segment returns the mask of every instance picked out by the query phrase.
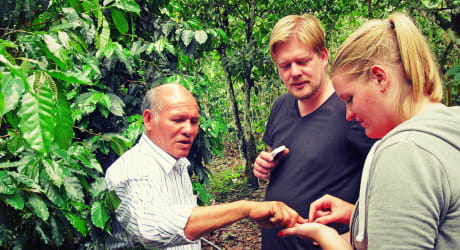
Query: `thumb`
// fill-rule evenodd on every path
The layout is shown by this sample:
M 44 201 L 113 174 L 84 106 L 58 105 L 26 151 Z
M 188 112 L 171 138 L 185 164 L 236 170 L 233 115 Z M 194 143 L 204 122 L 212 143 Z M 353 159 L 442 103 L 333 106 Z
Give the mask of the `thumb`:
M 294 235 L 298 235 L 296 234 L 297 230 L 295 227 L 291 227 L 293 228 L 287 228 L 282 230 L 278 232 L 277 236 L 282 238 L 283 237 Z
M 335 217 L 337 216 L 335 216 L 331 214 L 332 215 L 327 215 L 319 218 L 314 221 L 315 222 L 320 224 L 324 224 L 325 225 L 331 223 L 339 221 L 337 220 L 339 219 Z

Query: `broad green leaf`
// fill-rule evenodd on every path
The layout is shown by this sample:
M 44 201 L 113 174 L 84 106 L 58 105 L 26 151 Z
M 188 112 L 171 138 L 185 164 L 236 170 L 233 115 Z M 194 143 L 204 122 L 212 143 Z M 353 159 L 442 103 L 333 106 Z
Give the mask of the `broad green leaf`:
M 221 37 L 224 42 L 226 42 L 228 39 L 227 35 L 224 30 L 221 29 L 221 28 L 217 28 L 219 29 L 216 29 L 216 31 L 220 37 Z
M 74 82 L 85 85 L 93 85 L 93 82 L 85 76 L 80 72 L 66 71 L 50 70 L 46 72 L 51 76 L 58 79 L 69 82 L 70 83 L 74 83 Z
M 185 46 L 185 47 L 189 46 L 189 45 L 191 42 L 194 36 L 194 32 L 191 30 L 184 30 L 182 33 L 182 40 Z
M 90 193 L 93 200 L 99 199 L 99 197 L 106 189 L 105 181 L 103 177 L 99 177 L 101 178 L 97 178 L 91 185 L 91 187 L 89 190 Z
M 14 193 L 14 194 L 7 196 L 6 197 L 6 201 L 9 205 L 18 210 L 22 210 L 24 207 L 24 200 L 20 194 L 18 193 Z
M 58 101 L 56 106 L 57 110 L 56 122 L 55 133 L 59 135 L 55 138 L 55 142 L 62 148 L 65 149 L 69 148 L 75 135 L 73 129 L 74 122 L 72 118 L 72 114 L 70 109 L 70 105 L 66 99 L 63 94 L 58 94 Z
M 41 218 L 43 221 L 47 221 L 49 217 L 49 212 L 48 208 L 46 204 L 40 196 L 36 194 L 32 193 L 31 192 L 28 202 L 37 216 Z
M 126 34 L 129 30 L 129 24 L 124 13 L 120 10 L 116 8 L 110 8 L 112 19 L 118 31 L 122 34 Z
M 115 152 L 116 154 L 121 156 L 122 154 L 128 150 L 131 146 L 131 145 L 130 141 L 123 137 L 117 134 L 109 133 L 105 133 L 104 136 L 108 138 L 109 138 L 111 147 Z
M 69 58 L 65 50 L 62 45 L 58 43 L 57 39 L 56 39 L 52 36 L 47 34 L 43 34 L 43 39 L 49 51 L 58 59 L 63 63 L 68 66 L 68 62 Z
M 0 54 L 0 62 L 4 63 L 9 69 L 13 75 L 14 76 L 18 76 L 23 82 L 27 90 L 28 88 L 26 76 L 22 71 L 20 67 L 16 65 L 13 65 L 4 55 Z
M 52 183 L 59 188 L 62 184 L 64 179 L 63 172 L 60 166 L 54 161 L 50 159 L 44 159 L 43 158 L 42 163 L 47 174 Z
M 7 113 L 15 108 L 15 107 L 18 103 L 25 90 L 25 87 L 23 81 L 18 78 L 12 76 L 11 73 L 7 72 L 8 73 L 3 73 L 3 82 L 1 86 L 1 91 L 3 95 L 3 99 L 5 103 L 5 105 L 2 111 L 2 115 Z
M 65 235 L 62 233 L 65 231 L 63 225 L 57 220 L 55 216 L 51 216 L 53 217 L 50 217 L 49 224 L 48 224 L 51 228 L 51 236 L 53 240 L 53 241 L 58 247 L 62 245 L 63 244 L 65 240 Z
M 170 22 L 168 22 L 166 23 L 161 25 L 162 29 L 162 33 L 163 33 L 165 37 L 169 37 L 168 36 L 174 27 L 174 24 Z
M 82 187 L 77 177 L 72 176 L 68 176 L 64 175 L 64 186 L 68 196 L 72 201 L 80 202 L 84 202 L 84 193 L 82 189 Z
M 121 98 L 116 95 L 111 93 L 107 93 L 111 100 L 110 112 L 114 115 L 121 117 L 124 115 L 124 108 L 126 104 L 125 104 Z
M 116 192 L 112 190 L 113 191 L 108 192 L 108 193 L 105 198 L 105 203 L 107 208 L 108 207 L 113 213 L 117 208 L 118 210 L 119 205 L 121 204 L 121 200 L 119 198 L 116 194 Z
M 37 235 L 40 235 L 40 240 L 41 238 L 42 242 L 48 245 L 51 240 L 50 238 L 42 227 L 43 223 L 36 223 L 35 226 L 35 232 L 39 234 Z
M 133 0 L 117 0 L 114 5 L 120 9 L 130 12 L 133 12 L 139 15 L 141 10 L 138 4 Z
M 17 155 L 24 149 L 24 140 L 20 134 L 17 134 L 15 133 L 10 135 L 10 139 L 8 141 L 8 146 L 7 144 L 8 150 L 9 152 L 16 156 Z
M 21 117 L 19 127 L 27 143 L 34 149 L 43 154 L 48 153 L 49 147 L 54 138 L 54 133 L 56 110 L 52 92 L 45 85 L 40 92 L 37 99 L 29 93 L 23 95 L 21 108 L 19 110 L 18 115 Z
M 102 201 L 96 201 L 92 204 L 91 211 L 91 219 L 94 225 L 99 228 L 103 229 L 109 218 L 110 218 L 109 213 L 106 209 Z
M 7 171 L 0 171 L 0 194 L 14 194 L 17 190 L 17 189 L 12 178 L 7 174 Z
M 109 24 L 106 18 L 101 13 L 102 19 L 102 29 L 101 33 L 97 35 L 96 47 L 97 47 L 99 53 L 105 48 L 108 43 L 108 42 L 110 39 L 110 29 Z
M 86 221 L 78 216 L 70 212 L 64 211 L 63 212 L 65 216 L 72 226 L 76 229 L 84 236 L 86 236 L 87 232 L 87 228 Z
M 38 193 L 43 192 L 42 188 L 32 179 L 29 177 L 23 174 L 12 171 L 8 172 L 9 177 L 10 176 L 17 182 L 25 185 L 25 190 Z
M 67 205 L 65 198 L 65 195 L 63 198 L 63 196 L 55 186 L 50 183 L 46 183 L 48 184 L 43 185 L 44 193 L 48 199 L 56 205 L 61 208 L 65 208 Z
M 58 36 L 59 40 L 66 50 L 67 49 L 71 49 L 71 48 L 69 44 L 69 37 L 67 33 L 66 32 L 58 31 Z
M 200 44 L 200 45 L 205 43 L 207 41 L 208 37 L 205 31 L 199 30 L 201 31 L 196 31 L 194 35 L 195 40 Z

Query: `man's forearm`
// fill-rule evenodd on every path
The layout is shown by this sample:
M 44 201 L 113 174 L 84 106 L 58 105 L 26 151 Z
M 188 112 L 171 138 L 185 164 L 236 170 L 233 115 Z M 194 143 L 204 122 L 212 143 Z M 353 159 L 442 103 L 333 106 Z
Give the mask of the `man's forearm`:
M 185 234 L 187 238 L 191 240 L 195 240 L 208 233 L 225 226 L 235 222 L 241 219 L 248 217 L 248 212 L 250 208 L 251 204 L 255 206 L 256 202 L 242 200 L 235 202 L 211 206 L 199 207 L 194 208 L 190 217 L 184 229 Z

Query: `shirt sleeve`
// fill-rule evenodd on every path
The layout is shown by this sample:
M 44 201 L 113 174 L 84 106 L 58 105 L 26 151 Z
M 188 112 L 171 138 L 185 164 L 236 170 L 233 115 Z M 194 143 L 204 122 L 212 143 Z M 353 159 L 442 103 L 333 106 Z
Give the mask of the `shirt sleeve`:
M 122 202 L 116 212 L 116 217 L 122 226 L 132 237 L 135 237 L 137 242 L 141 242 L 146 248 L 162 248 L 194 243 L 195 241 L 188 240 L 184 234 L 184 228 L 193 209 L 196 205 L 196 197 L 193 197 L 195 204 L 181 205 L 171 204 L 166 196 L 167 191 L 161 190 L 161 185 L 157 185 L 158 181 L 143 177 L 138 179 L 131 179 L 122 186 L 115 188 L 116 192 Z
M 410 142 L 401 142 L 389 146 L 376 154 L 372 176 L 369 183 L 367 206 L 368 210 L 367 219 L 368 249 L 435 249 L 436 241 L 440 216 L 444 202 L 443 192 L 445 191 L 446 176 L 440 163 L 432 154 Z

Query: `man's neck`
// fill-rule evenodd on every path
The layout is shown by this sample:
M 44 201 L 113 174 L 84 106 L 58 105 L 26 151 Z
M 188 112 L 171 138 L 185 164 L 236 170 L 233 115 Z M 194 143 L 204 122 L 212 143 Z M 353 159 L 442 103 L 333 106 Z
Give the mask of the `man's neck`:
M 297 100 L 300 116 L 303 117 L 310 114 L 320 107 L 334 92 L 335 91 L 329 78 L 328 78 L 325 83 L 312 98 L 300 100 L 302 99 Z

